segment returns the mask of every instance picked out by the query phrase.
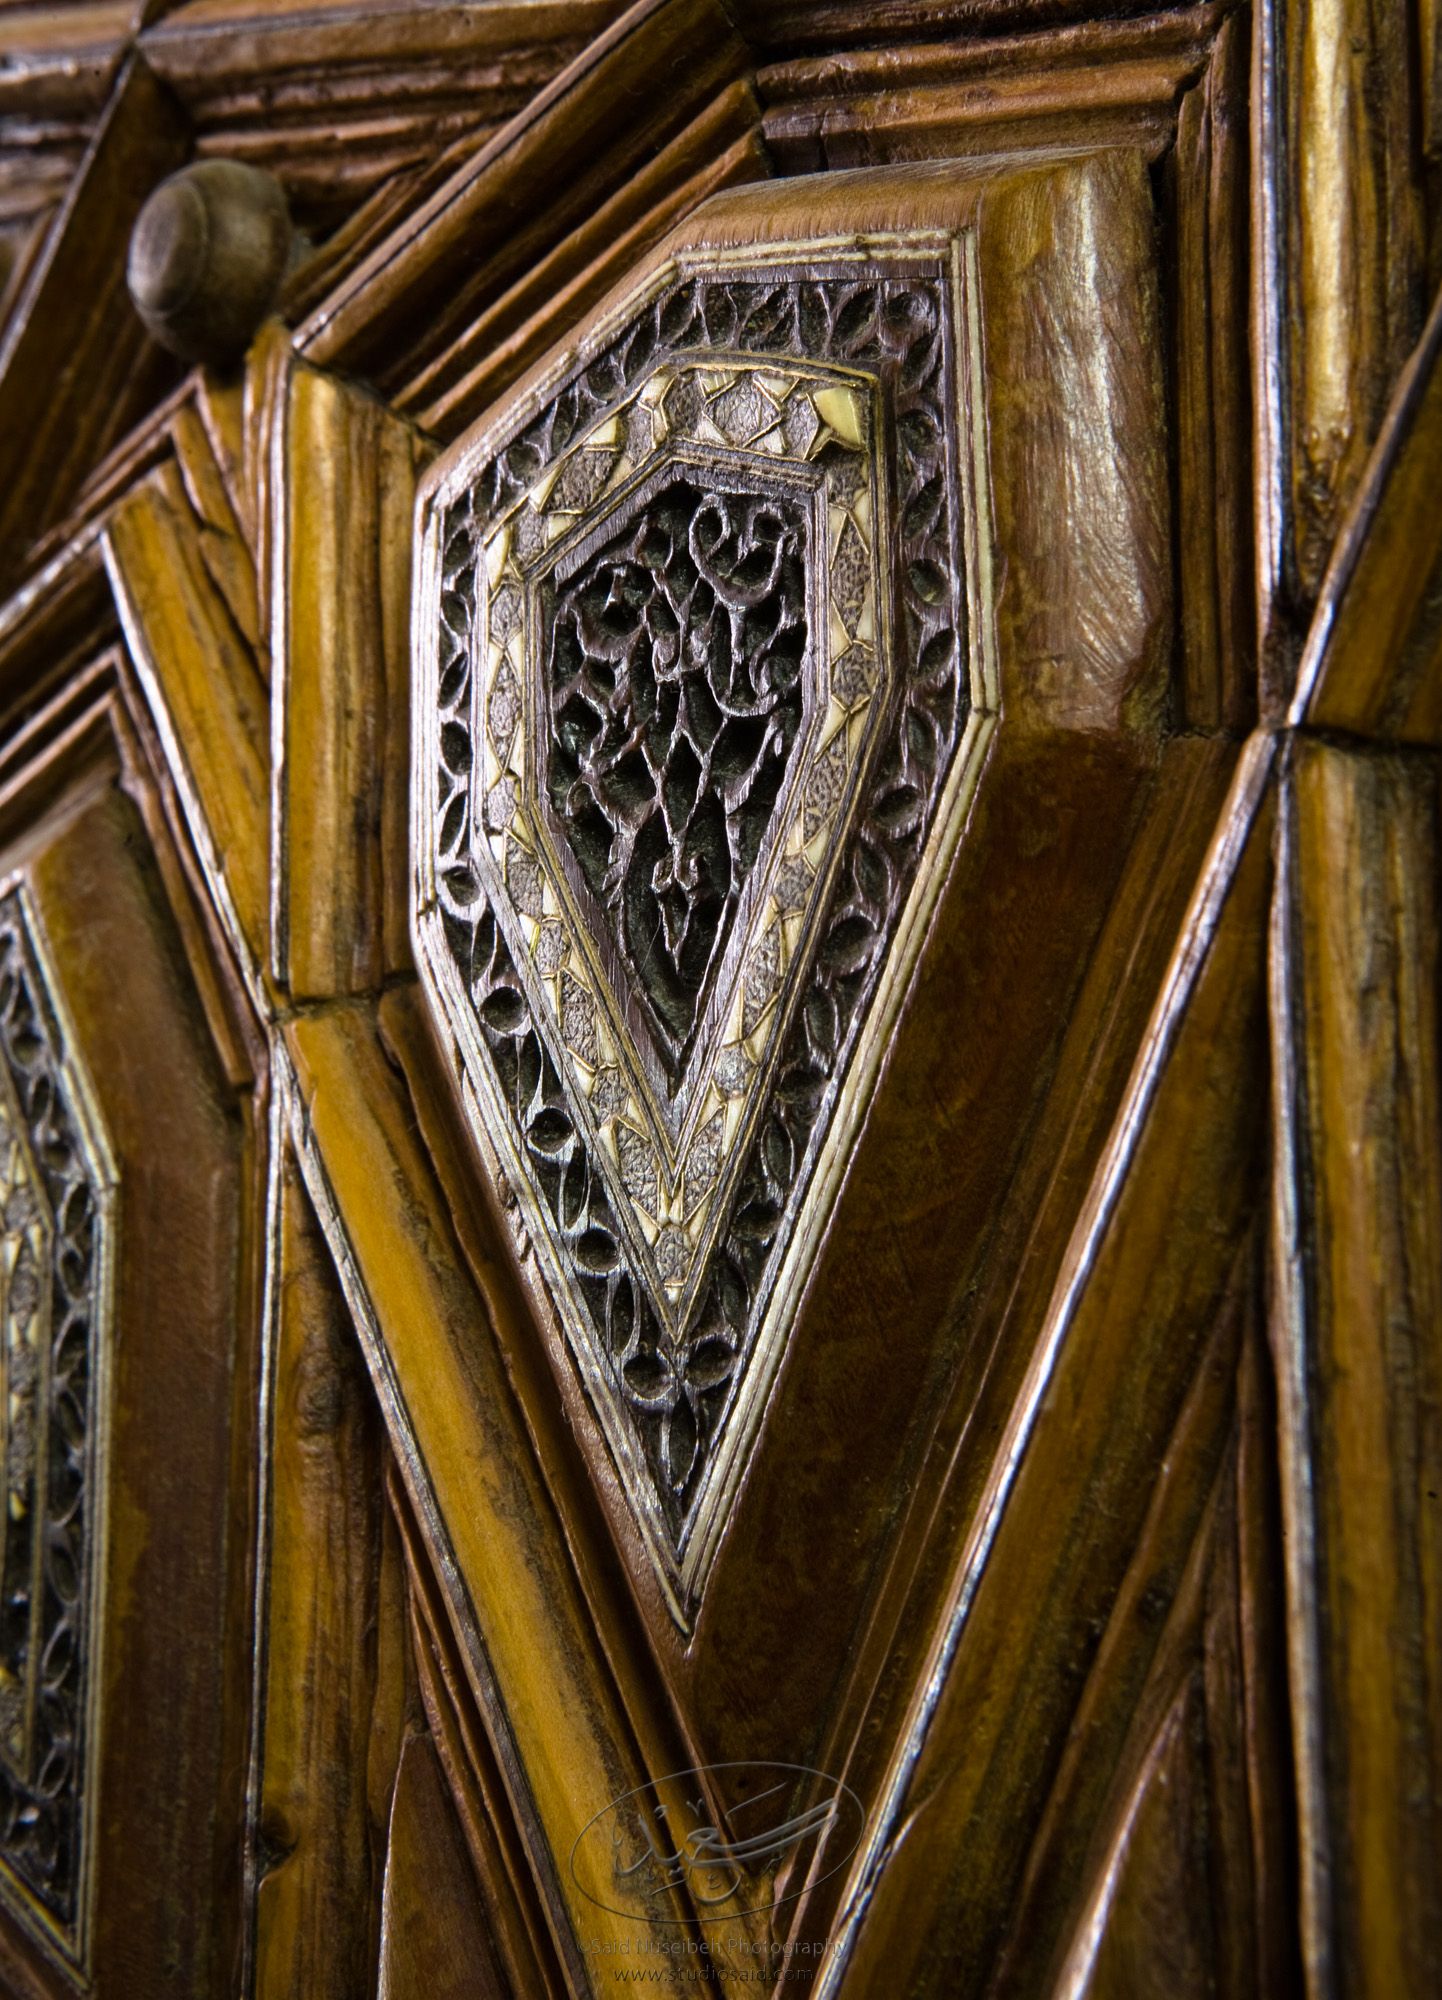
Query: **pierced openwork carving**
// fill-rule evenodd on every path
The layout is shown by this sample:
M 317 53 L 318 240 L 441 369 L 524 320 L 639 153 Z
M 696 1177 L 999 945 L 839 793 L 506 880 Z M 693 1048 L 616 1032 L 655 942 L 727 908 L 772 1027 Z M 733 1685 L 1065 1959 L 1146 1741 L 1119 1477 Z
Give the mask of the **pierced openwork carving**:
M 808 513 L 798 498 L 728 491 L 679 474 L 629 508 L 617 533 L 544 593 L 542 682 L 550 713 L 544 794 L 601 920 L 594 928 L 616 951 L 655 1040 L 661 1069 L 673 1081 L 688 1053 L 711 983 L 709 975 L 768 834 L 803 714 Z
M 96 1441 L 103 1345 L 108 1336 L 112 1169 L 85 1083 L 67 1043 L 23 888 L 0 896 L 0 1413 L 5 1506 L 0 1521 L 0 1889 L 25 1920 L 59 1943 L 73 1961 L 83 1957 L 87 1766 L 94 1760 L 89 1705 L 94 1672 L 92 1623 L 99 1468 Z
M 864 264 L 672 268 L 614 321 L 608 337 L 443 474 L 428 530 L 429 598 L 420 656 L 419 931 L 428 981 L 461 1046 L 478 1123 L 518 1195 L 577 1359 L 679 1613 L 695 1592 L 833 1181 L 826 1148 L 842 1148 L 860 1110 L 863 1042 L 898 994 L 923 875 L 985 700 L 968 630 L 959 245 L 933 237 L 896 239 Z

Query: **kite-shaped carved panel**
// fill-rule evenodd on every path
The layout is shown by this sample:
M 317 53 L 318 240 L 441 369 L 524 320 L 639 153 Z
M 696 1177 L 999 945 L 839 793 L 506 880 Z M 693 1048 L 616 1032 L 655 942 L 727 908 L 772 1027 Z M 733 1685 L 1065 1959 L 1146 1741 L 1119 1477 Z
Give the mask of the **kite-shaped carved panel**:
M 876 240 L 864 256 L 820 245 L 675 258 L 438 467 L 423 496 L 416 641 L 417 938 L 427 991 L 460 1051 L 469 1109 L 487 1155 L 518 1200 L 556 1312 L 674 1608 L 683 1619 L 700 1588 L 858 1118 L 988 715 L 967 597 L 971 447 L 964 438 L 966 244 L 929 232 Z

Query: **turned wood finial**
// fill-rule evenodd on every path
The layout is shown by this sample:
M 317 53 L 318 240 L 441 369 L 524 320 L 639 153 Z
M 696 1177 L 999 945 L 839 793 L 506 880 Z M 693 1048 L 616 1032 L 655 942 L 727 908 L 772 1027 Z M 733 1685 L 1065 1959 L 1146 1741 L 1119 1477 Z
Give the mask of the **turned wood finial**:
M 190 361 L 223 362 L 241 354 L 275 302 L 290 254 L 292 230 L 284 191 L 273 175 L 237 161 L 214 159 L 193 163 L 163 181 L 145 202 L 130 239 L 126 277 L 133 302 L 148 331 L 166 348 Z

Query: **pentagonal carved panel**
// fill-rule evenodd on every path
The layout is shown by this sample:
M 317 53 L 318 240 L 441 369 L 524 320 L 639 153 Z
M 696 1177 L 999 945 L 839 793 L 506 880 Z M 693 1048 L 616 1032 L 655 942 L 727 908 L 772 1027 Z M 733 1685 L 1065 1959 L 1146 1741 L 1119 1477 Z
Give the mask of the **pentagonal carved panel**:
M 94 1674 L 92 1610 L 96 1548 L 100 1375 L 109 1322 L 114 1172 L 88 1087 L 65 1035 L 28 899 L 18 885 L 0 899 L 0 1417 L 5 1511 L 0 1521 L 0 1890 L 24 1920 L 58 1942 L 71 1960 L 83 1958 L 88 1769 L 93 1760 L 91 1708 Z
M 476 1127 L 521 1202 L 561 1322 L 676 1610 L 699 1589 L 882 1044 L 955 821 L 983 708 L 968 626 L 959 246 L 931 234 L 881 240 L 863 264 L 835 256 L 769 268 L 743 253 L 669 267 L 612 318 L 606 334 L 439 467 L 428 494 L 417 648 L 417 934 L 428 990 L 459 1044 Z

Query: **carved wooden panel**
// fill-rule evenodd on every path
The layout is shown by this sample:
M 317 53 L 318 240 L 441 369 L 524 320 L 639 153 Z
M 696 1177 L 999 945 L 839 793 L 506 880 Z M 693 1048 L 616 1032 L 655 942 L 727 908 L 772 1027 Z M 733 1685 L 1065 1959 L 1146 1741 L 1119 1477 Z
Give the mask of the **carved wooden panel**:
M 16 1994 L 601 1996 L 620 1985 L 823 1998 L 1431 1995 L 1442 1963 L 1438 1353 L 1437 824 L 1440 363 L 1435 6 L 1036 8 L 1000 0 L 308 5 L 269 0 L 88 0 L 0 15 L 0 1988 Z
M 706 1573 L 859 1114 L 986 736 L 986 602 L 966 605 L 978 537 L 967 487 L 976 446 L 956 419 L 976 367 L 962 239 L 921 231 L 873 241 L 862 278 L 823 243 L 679 256 L 608 314 L 583 351 L 438 468 L 427 488 L 430 550 L 422 583 L 417 780 L 420 926 L 432 988 L 464 1047 L 481 1132 L 498 1140 L 618 1466 L 683 1618 Z
M 0 1884 L 27 1921 L 38 1921 L 82 1970 L 88 1959 L 95 1800 L 94 1762 L 104 1624 L 98 1589 L 104 1494 L 116 1196 L 116 1167 L 69 1031 L 23 880 L 0 899 L 0 1213 L 3 1217 L 3 1351 L 0 1355 L 5 1509 L 0 1544 L 4 1626 L 0 1626 L 0 1753 L 4 1792 Z

